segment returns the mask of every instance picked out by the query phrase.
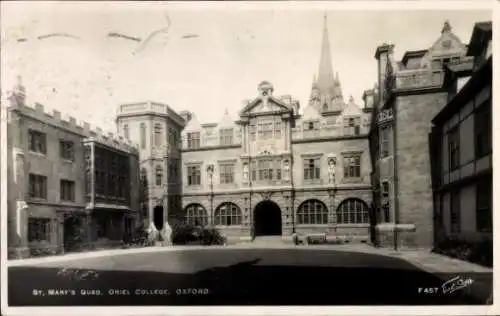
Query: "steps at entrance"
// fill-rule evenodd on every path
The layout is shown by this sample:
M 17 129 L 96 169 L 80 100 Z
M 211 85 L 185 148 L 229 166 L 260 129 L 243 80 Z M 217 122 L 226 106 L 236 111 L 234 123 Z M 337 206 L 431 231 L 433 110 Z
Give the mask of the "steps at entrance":
M 284 243 L 281 236 L 277 235 L 279 236 L 261 236 L 255 237 L 253 241 L 252 240 L 252 245 L 280 245 L 284 244 Z

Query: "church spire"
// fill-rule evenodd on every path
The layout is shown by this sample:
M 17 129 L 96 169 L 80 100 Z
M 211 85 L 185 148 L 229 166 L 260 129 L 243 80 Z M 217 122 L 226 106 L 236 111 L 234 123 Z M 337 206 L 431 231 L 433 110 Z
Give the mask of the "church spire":
M 331 95 L 334 89 L 335 83 L 332 64 L 330 46 L 328 33 L 327 20 L 327 15 L 325 12 L 324 18 L 324 22 L 322 39 L 320 61 L 318 74 L 317 81 L 317 85 L 320 93 L 325 95 L 330 94 Z

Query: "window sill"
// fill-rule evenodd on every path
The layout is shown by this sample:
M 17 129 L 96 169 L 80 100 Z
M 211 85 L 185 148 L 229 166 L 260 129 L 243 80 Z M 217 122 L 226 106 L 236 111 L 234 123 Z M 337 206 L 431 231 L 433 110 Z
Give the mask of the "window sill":
M 42 157 L 46 157 L 46 154 L 41 152 L 37 152 L 29 150 L 29 153 L 36 156 Z
M 368 223 L 338 223 L 333 225 L 337 228 L 369 228 L 370 226 L 370 224 Z
M 34 197 L 30 197 L 29 196 L 28 201 L 37 202 L 46 202 L 47 200 L 46 198 Z
M 312 179 L 314 180 L 308 179 L 303 179 L 303 184 L 310 185 L 319 185 L 323 184 L 323 179 Z
M 64 204 L 71 205 L 76 204 L 76 201 L 74 200 L 65 200 L 61 199 L 60 202 L 60 204 Z
M 199 190 L 203 189 L 203 186 L 199 185 L 187 185 L 186 188 L 188 189 L 195 190 Z
M 342 183 L 356 183 L 363 182 L 361 177 L 351 178 L 346 178 L 344 177 L 341 182 Z
M 74 162 L 74 160 L 69 159 L 61 158 L 61 162 L 65 163 L 66 164 L 73 164 Z

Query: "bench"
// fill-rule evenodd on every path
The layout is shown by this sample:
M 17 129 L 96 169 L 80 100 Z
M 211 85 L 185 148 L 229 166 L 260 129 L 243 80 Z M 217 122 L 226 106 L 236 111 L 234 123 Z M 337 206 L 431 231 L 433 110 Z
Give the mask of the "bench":
M 315 233 L 313 234 L 308 234 L 306 237 L 307 243 L 310 244 L 323 244 L 327 242 L 327 234 L 325 233 Z

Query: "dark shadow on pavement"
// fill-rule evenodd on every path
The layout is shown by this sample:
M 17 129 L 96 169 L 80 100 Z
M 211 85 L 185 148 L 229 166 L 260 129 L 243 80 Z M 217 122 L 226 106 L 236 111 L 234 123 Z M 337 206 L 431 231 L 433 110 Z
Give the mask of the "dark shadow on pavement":
M 142 271 L 88 271 L 69 269 L 62 272 L 60 268 L 35 267 L 8 267 L 8 283 L 9 306 L 58 306 L 175 305 L 474 305 L 485 304 L 486 299 L 480 301 L 467 296 L 465 292 L 461 290 L 446 294 L 438 293 L 421 293 L 423 288 L 440 288 L 443 282 L 438 277 L 416 269 L 341 267 L 259 265 L 260 258 L 225 267 L 217 267 L 190 274 Z M 136 295 L 136 290 L 168 289 L 169 295 Z M 48 295 L 50 290 L 73 290 L 75 295 Z M 81 290 L 99 290 L 101 295 L 81 295 Z M 108 290 L 121 290 L 123 295 L 109 295 Z M 190 289 L 196 289 L 202 293 L 195 294 Z M 36 295 L 32 294 L 34 290 L 38 291 Z

